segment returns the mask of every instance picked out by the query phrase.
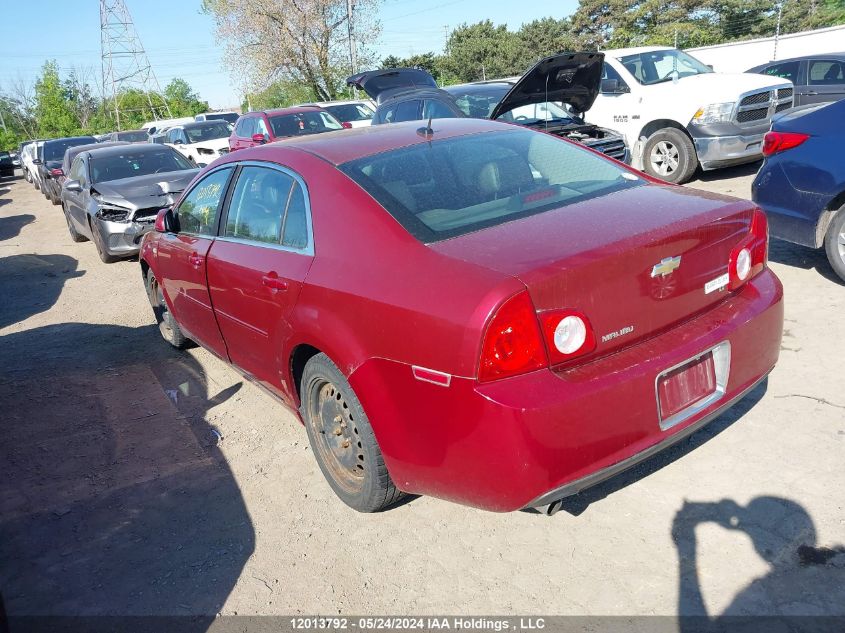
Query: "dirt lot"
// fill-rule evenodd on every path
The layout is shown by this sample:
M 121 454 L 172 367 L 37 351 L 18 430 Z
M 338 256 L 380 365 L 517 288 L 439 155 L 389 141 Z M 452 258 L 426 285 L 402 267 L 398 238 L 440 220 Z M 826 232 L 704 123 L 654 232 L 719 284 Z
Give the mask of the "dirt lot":
M 845 292 L 821 254 L 782 243 L 772 244 L 771 265 L 786 286 L 786 328 L 780 362 L 766 385 L 726 415 L 657 460 L 581 496 L 552 518 L 526 512 L 498 515 L 421 497 L 379 515 L 358 515 L 336 500 L 314 462 L 303 430 L 293 416 L 206 351 L 175 352 L 160 339 L 144 294 L 137 261 L 102 265 L 92 244 L 71 242 L 61 212 L 22 179 L 0 181 L 0 590 L 8 614 L 290 614 L 294 613 L 545 614 L 805 613 L 845 614 L 845 517 L 843 511 L 845 428 Z M 753 167 L 713 173 L 692 186 L 748 197 Z

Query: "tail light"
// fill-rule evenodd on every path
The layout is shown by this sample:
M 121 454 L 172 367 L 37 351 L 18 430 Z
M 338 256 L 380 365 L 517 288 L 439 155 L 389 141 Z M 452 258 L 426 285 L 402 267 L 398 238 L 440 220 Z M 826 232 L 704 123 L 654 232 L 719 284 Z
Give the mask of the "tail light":
M 345 121 L 341 123 L 341 126 L 346 129 L 350 129 L 353 127 L 351 123 L 352 122 Z
M 50 169 L 50 174 L 54 177 L 60 177 L 64 175 L 63 170 L 60 168 Z
M 545 350 L 533 304 L 527 291 L 522 291 L 509 299 L 501 305 L 490 321 L 482 340 L 481 353 L 478 375 L 479 381 L 488 381 L 524 373 L 548 366 L 549 361 Z
M 809 138 L 808 134 L 770 131 L 764 137 L 762 148 L 762 155 L 768 156 L 794 148 L 805 142 Z
M 540 314 L 543 331 L 548 348 L 550 359 L 552 364 L 566 361 L 588 353 L 596 348 L 596 340 L 594 332 L 586 316 L 576 310 L 554 310 Z
M 731 290 L 736 289 L 762 271 L 767 266 L 768 250 L 768 225 L 767 218 L 761 209 L 754 209 L 749 233 L 731 252 L 729 263 L 729 286 Z

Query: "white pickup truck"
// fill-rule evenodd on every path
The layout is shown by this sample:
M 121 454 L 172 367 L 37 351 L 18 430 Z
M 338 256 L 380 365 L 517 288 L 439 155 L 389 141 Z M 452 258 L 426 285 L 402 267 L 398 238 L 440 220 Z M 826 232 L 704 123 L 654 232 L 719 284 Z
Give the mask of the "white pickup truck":
M 711 68 L 682 51 L 663 47 L 643 47 L 605 51 L 601 92 L 585 116 L 588 122 L 617 130 L 623 134 L 632 153 L 632 164 L 649 174 L 674 183 L 683 183 L 691 178 L 698 167 L 707 170 L 754 161 L 761 158 L 762 141 L 775 113 L 792 107 L 794 87 L 788 80 L 765 75 L 714 73 Z

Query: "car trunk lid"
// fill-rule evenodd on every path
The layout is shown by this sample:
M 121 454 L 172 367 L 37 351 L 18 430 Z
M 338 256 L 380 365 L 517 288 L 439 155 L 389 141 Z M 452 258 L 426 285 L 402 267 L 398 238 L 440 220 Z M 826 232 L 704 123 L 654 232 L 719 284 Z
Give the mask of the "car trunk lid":
M 429 73 L 421 69 L 413 68 L 390 68 L 359 73 L 348 77 L 345 83 L 349 86 L 364 90 L 372 99 L 379 103 L 383 100 L 385 94 L 394 92 L 401 89 L 418 88 L 438 88 L 436 81 Z
M 754 207 L 749 203 L 712 194 L 659 185 L 643 185 L 429 245 L 435 250 L 449 256 L 476 263 L 520 279 L 527 287 L 537 312 L 568 308 L 582 311 L 590 321 L 597 339 L 597 355 L 655 335 L 725 299 L 730 252 L 749 232 Z

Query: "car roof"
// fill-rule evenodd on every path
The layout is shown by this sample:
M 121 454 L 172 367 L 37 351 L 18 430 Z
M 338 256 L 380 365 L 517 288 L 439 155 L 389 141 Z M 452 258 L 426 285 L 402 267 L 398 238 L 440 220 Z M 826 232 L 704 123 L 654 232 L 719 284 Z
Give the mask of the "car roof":
M 260 111 L 256 111 L 242 115 L 243 116 L 262 114 L 268 116 L 274 116 L 290 114 L 295 114 L 307 112 L 311 112 L 323 109 L 319 106 L 315 105 L 304 105 L 300 106 L 294 106 L 283 108 L 273 109 Z
M 176 126 L 167 129 L 172 129 L 178 127 L 185 129 L 192 129 L 200 127 L 204 127 L 210 125 L 214 125 L 227 124 L 226 120 L 220 119 L 210 119 L 212 120 L 200 121 L 196 121 L 192 123 L 187 123 Z
M 642 47 L 634 47 L 617 49 L 605 50 L 601 51 L 607 56 L 618 58 L 625 56 L 649 52 L 668 50 L 675 50 L 671 47 L 663 46 L 644 46 Z
M 102 142 L 93 143 L 82 145 L 74 146 L 67 149 L 65 153 L 66 156 L 73 155 L 75 156 L 87 151 L 109 147 L 120 146 L 127 146 L 132 144 L 125 141 L 104 141 Z
M 502 80 L 493 81 L 475 82 L 446 86 L 442 89 L 450 93 L 460 92 L 465 94 L 484 93 L 486 88 L 501 88 L 505 90 L 512 88 L 515 82 L 511 82 Z
M 293 137 L 272 143 L 238 151 L 231 155 L 231 160 L 263 159 L 273 160 L 274 150 L 295 149 L 305 151 L 335 165 L 384 152 L 441 139 L 494 131 L 513 131 L 521 129 L 512 125 L 481 119 L 459 118 L 432 119 L 433 138 L 417 132 L 428 124 L 424 121 L 412 121 L 347 129 L 300 137 Z
M 81 136 L 64 137 L 52 139 L 45 140 L 44 143 L 52 143 L 62 141 L 81 139 L 92 139 L 95 137 L 88 135 L 79 135 Z
M 114 155 L 118 155 L 128 150 L 134 153 L 152 151 L 161 151 L 163 147 L 169 147 L 166 145 L 150 143 L 149 144 L 139 143 L 134 144 L 128 143 L 127 144 L 113 145 L 105 147 L 91 149 L 86 152 L 91 158 L 104 158 Z
M 845 61 L 845 52 L 833 52 L 829 53 L 822 53 L 774 60 L 753 66 L 752 68 L 763 68 L 778 64 L 781 64 L 796 61 L 801 61 L 815 59 L 829 59 L 833 58 L 837 61 Z

